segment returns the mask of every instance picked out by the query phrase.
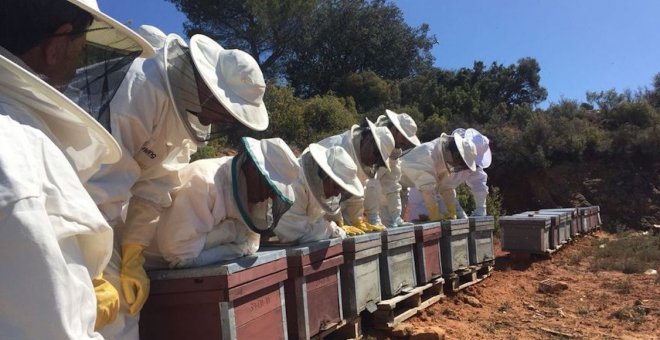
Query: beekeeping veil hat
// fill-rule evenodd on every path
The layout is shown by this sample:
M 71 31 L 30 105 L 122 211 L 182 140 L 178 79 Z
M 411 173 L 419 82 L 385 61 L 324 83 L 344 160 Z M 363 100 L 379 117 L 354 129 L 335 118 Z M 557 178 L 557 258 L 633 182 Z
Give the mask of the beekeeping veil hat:
M 268 116 L 263 99 L 266 85 L 261 71 L 256 61 L 248 54 L 239 50 L 227 50 L 210 38 L 200 34 L 192 36 L 189 47 L 180 37 L 173 35 L 168 36 L 165 45 L 165 60 L 167 67 L 168 83 L 176 109 L 192 138 L 198 142 L 204 142 L 219 136 L 221 132 L 220 126 L 204 124 L 198 117 L 202 113 L 207 116 L 226 116 L 225 111 L 242 124 L 255 131 L 264 131 L 268 125 Z
M 167 35 L 155 26 L 147 25 L 142 25 L 135 31 L 142 37 L 155 49 L 159 49 L 163 47 L 166 41 Z
M 382 116 L 378 118 L 377 124 L 386 120 L 392 123 L 397 130 L 408 140 L 408 142 L 414 146 L 417 146 L 421 144 L 420 141 L 416 135 L 417 130 L 417 126 L 415 122 L 409 114 L 405 113 L 398 114 L 386 108 L 386 115 Z
M 54 142 L 62 149 L 79 173 L 91 170 L 96 170 L 98 165 L 115 163 L 121 158 L 121 151 L 117 143 L 107 131 L 81 108 L 54 88 L 39 78 L 10 60 L 0 55 L 0 89 L 3 94 L 18 101 L 30 108 L 47 126 L 50 134 L 55 138 Z
M 442 155 L 449 172 L 454 173 L 469 169 L 472 171 L 476 171 L 476 165 L 475 161 L 476 157 L 476 148 L 473 142 L 465 138 L 458 132 L 455 131 L 451 136 L 444 133 L 440 136 Z
M 360 181 L 357 176 L 357 166 L 346 150 L 339 146 L 334 146 L 327 148 L 313 142 L 303 153 L 301 160 L 304 175 L 310 188 L 313 197 L 318 202 L 325 212 L 332 214 L 336 214 L 339 209 L 339 200 L 331 197 L 326 197 L 323 188 L 323 179 L 327 176 L 341 187 L 343 192 L 347 193 L 352 196 L 360 197 L 364 195 L 364 189 Z
M 475 129 L 469 128 L 464 132 L 465 139 L 471 140 L 474 144 L 476 148 L 476 160 L 475 158 L 476 165 L 482 168 L 488 168 L 491 164 L 492 160 L 492 156 L 491 151 L 489 147 L 489 139 L 478 131 Z
M 232 193 L 241 215 L 248 227 L 253 231 L 261 234 L 266 233 L 275 228 L 282 215 L 293 205 L 295 198 L 291 184 L 297 177 L 300 171 L 298 160 L 285 142 L 279 138 L 272 138 L 259 140 L 244 136 L 241 140 L 241 152 L 235 156 L 232 162 Z M 273 193 L 273 198 L 261 203 L 253 205 L 248 204 L 248 188 L 247 181 L 254 181 L 260 179 L 246 178 L 241 167 L 247 162 L 252 162 Z M 267 207 L 267 209 L 260 209 L 256 206 Z
M 92 25 L 86 30 L 86 44 L 80 57 L 80 66 L 73 79 L 67 87 L 63 89 L 66 95 L 77 103 L 103 125 L 106 129 L 110 130 L 109 103 L 122 82 L 127 71 L 135 58 L 140 57 L 148 58 L 154 55 L 154 50 L 150 44 L 138 34 L 109 16 L 100 11 L 96 0 L 68 0 L 68 2 L 84 10 L 93 16 Z
M 365 118 L 366 122 L 366 127 L 371 133 L 373 137 L 374 141 L 374 146 L 376 147 L 382 161 L 381 166 L 385 166 L 390 171 L 389 159 L 391 155 L 394 150 L 395 144 L 393 136 L 387 127 L 381 127 L 377 126 L 369 120 Z

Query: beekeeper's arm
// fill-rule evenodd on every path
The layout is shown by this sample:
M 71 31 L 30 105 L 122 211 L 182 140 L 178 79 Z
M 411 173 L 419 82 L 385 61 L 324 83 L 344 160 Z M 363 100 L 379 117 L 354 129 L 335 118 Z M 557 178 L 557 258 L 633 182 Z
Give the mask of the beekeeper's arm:
M 339 228 L 335 222 L 326 220 L 325 214 L 320 206 L 313 201 L 314 199 L 308 191 L 303 179 L 299 177 L 292 185 L 295 193 L 295 203 L 291 207 L 280 219 L 277 227 L 273 230 L 281 242 L 301 242 L 301 243 L 339 237 L 345 238 L 345 234 L 344 230 Z
M 396 159 L 390 158 L 390 171 L 385 171 L 380 178 L 381 192 L 385 197 L 386 206 L 386 210 L 389 214 L 389 220 L 394 225 L 399 225 L 404 222 L 401 218 L 402 212 L 402 206 L 400 193 L 402 188 L 400 182 L 402 174 L 401 169 L 401 162 L 397 157 Z
M 486 202 L 487 198 L 489 192 L 487 184 L 487 180 L 488 176 L 485 171 L 481 167 L 477 167 L 476 171 L 470 173 L 466 180 L 466 184 L 471 188 L 472 193 L 475 200 L 475 209 L 471 216 L 487 216 L 486 206 Z

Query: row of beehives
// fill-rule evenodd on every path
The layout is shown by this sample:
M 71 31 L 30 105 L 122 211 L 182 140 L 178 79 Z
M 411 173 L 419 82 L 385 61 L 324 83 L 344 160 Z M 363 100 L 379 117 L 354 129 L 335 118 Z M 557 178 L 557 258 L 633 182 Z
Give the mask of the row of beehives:
M 429 287 L 443 276 L 449 277 L 458 271 L 465 271 L 473 265 L 494 260 L 493 238 L 494 220 L 488 216 L 430 223 L 390 229 L 382 232 L 341 239 L 326 240 L 287 248 L 263 248 L 255 255 L 203 268 L 155 271 L 150 273 L 152 279 L 150 296 L 141 314 L 140 327 L 140 339 L 307 339 L 326 335 L 338 327 L 359 318 L 360 314 L 374 312 L 386 302 L 385 309 L 397 307 L 399 313 L 406 308 L 416 306 L 402 299 L 419 290 L 419 296 L 413 296 L 409 300 L 420 299 L 421 293 L 420 288 Z M 440 283 L 440 292 L 433 291 L 434 295 L 442 294 Z
M 600 227 L 601 222 L 598 205 L 589 207 L 557 209 L 543 209 L 536 211 L 530 211 L 510 216 L 502 216 L 499 221 L 501 230 L 501 247 L 503 251 L 522 252 L 536 254 L 551 253 L 559 249 L 565 244 L 581 235 L 585 235 Z

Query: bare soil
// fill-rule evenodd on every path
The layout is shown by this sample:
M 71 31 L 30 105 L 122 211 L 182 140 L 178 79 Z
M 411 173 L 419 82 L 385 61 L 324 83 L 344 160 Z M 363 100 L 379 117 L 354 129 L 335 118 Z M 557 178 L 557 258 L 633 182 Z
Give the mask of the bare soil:
M 445 329 L 447 339 L 549 339 L 572 338 L 639 339 L 660 339 L 660 280 L 657 275 L 632 274 L 610 271 L 590 271 L 590 262 L 595 258 L 583 255 L 585 248 L 591 247 L 593 238 L 612 238 L 617 236 L 598 231 L 594 235 L 584 237 L 568 245 L 550 257 L 542 258 L 532 258 L 501 253 L 497 256 L 495 270 L 489 278 L 439 302 L 404 323 L 418 329 L 435 326 Z M 552 294 L 538 292 L 539 281 L 550 279 L 566 283 L 569 289 Z M 476 298 L 483 306 L 474 307 L 466 303 L 468 296 Z

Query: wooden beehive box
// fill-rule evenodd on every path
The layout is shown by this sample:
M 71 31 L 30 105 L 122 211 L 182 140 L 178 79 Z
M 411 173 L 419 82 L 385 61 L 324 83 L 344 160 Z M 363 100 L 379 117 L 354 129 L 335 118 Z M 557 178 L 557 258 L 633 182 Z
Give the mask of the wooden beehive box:
M 382 250 L 381 243 L 381 237 L 379 233 L 369 233 L 367 234 L 346 238 L 343 242 L 344 256 L 344 263 L 341 267 L 341 281 L 344 316 L 347 320 L 356 316 L 361 312 L 367 308 L 371 311 L 375 310 L 377 303 L 381 301 L 379 256 Z
M 578 210 L 575 208 L 557 208 L 555 209 L 541 209 L 540 212 L 551 211 L 558 211 L 568 213 L 567 217 L 568 221 L 567 223 L 570 228 L 570 237 L 573 238 L 580 234 L 580 229 L 579 224 L 580 222 L 578 216 Z
M 343 322 L 342 298 L 340 282 L 340 266 L 344 263 L 342 239 L 337 238 L 313 242 L 285 248 L 288 267 L 288 277 L 284 284 L 289 336 L 293 339 L 308 339 L 329 330 Z
M 417 284 L 421 286 L 442 275 L 442 268 L 440 248 L 440 240 L 442 233 L 441 222 L 430 222 L 414 226 L 416 242 L 414 248 L 415 262 L 416 266 Z
M 557 226 L 558 230 L 559 238 L 559 243 L 564 244 L 570 241 L 570 215 L 568 212 L 554 211 L 535 211 L 532 213 L 539 215 L 545 215 L 553 217 L 553 224 Z
M 468 244 L 469 248 L 469 254 L 470 264 L 474 265 L 493 260 L 495 259 L 493 233 L 495 228 L 494 217 L 490 216 L 484 216 L 480 217 L 469 217 L 469 240 Z
M 414 225 L 387 229 L 381 233 L 382 249 L 380 256 L 381 280 L 381 290 L 383 298 L 390 298 L 402 292 L 408 291 L 416 286 L 416 280 L 414 254 L 413 250 L 415 241 Z
M 579 207 L 578 210 L 580 219 L 580 223 L 581 231 L 584 233 L 589 233 L 591 230 L 591 221 L 589 209 L 585 207 Z
M 151 280 L 150 296 L 140 314 L 140 339 L 146 340 L 189 339 L 248 339 L 288 339 L 283 283 L 287 277 L 287 263 L 284 251 L 268 251 L 230 261 L 204 267 L 187 269 L 150 271 L 149 275 Z
M 441 221 L 442 229 L 442 235 L 440 240 L 442 264 L 443 268 L 443 274 L 446 275 L 459 270 L 466 269 L 469 265 L 469 248 L 468 244 L 469 232 L 469 224 L 468 219 L 457 219 Z
M 554 250 L 552 249 L 557 249 L 561 247 L 563 243 L 561 242 L 560 235 L 560 229 L 557 222 L 557 218 L 550 217 L 550 224 L 548 234 L 548 241 L 549 249 Z M 513 215 L 519 217 L 532 217 L 536 215 L 533 210 L 526 212 Z
M 519 215 L 517 216 L 502 216 L 499 221 L 502 233 L 501 246 L 502 250 L 507 251 L 517 251 L 533 253 L 544 253 L 550 251 L 549 237 L 549 233 L 551 226 L 551 217 L 542 215 L 524 216 Z

